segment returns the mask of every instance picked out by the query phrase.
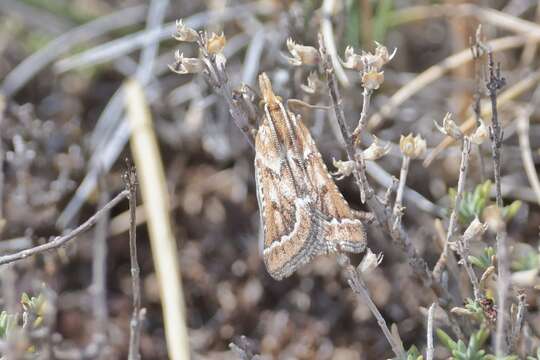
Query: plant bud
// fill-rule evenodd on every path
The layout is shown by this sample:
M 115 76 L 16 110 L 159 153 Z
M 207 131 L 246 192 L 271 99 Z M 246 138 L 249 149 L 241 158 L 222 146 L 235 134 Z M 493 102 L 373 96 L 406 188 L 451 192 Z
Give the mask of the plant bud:
M 367 248 L 367 250 L 366 254 L 357 268 L 364 275 L 369 273 L 379 266 L 383 259 L 383 254 L 381 253 L 377 255 L 372 252 L 371 249 Z
M 354 164 L 353 161 L 347 160 L 349 161 L 345 161 L 337 160 L 333 159 L 333 164 L 337 171 L 331 174 L 331 175 L 335 176 L 337 180 L 340 180 L 351 175 L 354 168 Z
M 369 70 L 371 71 L 365 72 L 362 76 L 362 86 L 367 89 L 370 90 L 377 90 L 383 82 L 384 80 L 384 74 L 382 71 L 378 72 L 374 70 Z
M 400 144 L 399 144 L 401 152 L 406 156 L 410 157 L 412 159 L 418 158 L 424 155 L 427 148 L 425 140 L 418 134 L 415 138 L 411 133 L 407 136 L 401 136 L 400 139 Z
M 475 218 L 470 224 L 467 228 L 463 235 L 463 238 L 467 241 L 479 236 L 483 235 L 483 234 L 487 229 L 487 224 L 484 224 L 479 221 L 478 217 L 475 217 Z
M 488 130 L 484 122 L 480 118 L 480 124 L 470 138 L 471 142 L 478 145 L 482 144 L 488 137 Z
M 177 50 L 175 53 L 175 63 L 169 66 L 170 70 L 176 73 L 181 74 L 189 74 L 198 73 L 202 71 L 204 67 L 203 62 L 198 58 L 184 58 L 182 53 Z
M 319 52 L 315 47 L 296 44 L 290 37 L 287 41 L 287 47 L 292 57 L 288 57 L 287 59 L 290 64 L 294 66 L 309 65 L 314 65 L 318 64 L 319 60 Z
M 221 53 L 226 43 L 226 39 L 223 33 L 220 35 L 213 33 L 212 34 L 208 41 L 207 45 L 207 49 L 210 54 L 216 54 Z
M 197 32 L 193 29 L 186 26 L 183 23 L 182 19 L 176 21 L 176 32 L 173 36 L 176 40 L 184 42 L 196 42 L 199 38 L 199 36 Z
M 457 140 L 463 138 L 463 134 L 462 132 L 453 120 L 452 118 L 452 114 L 450 113 L 446 113 L 445 117 L 443 119 L 443 124 L 442 128 L 435 120 L 434 123 L 436 127 L 440 132 Z
M 366 149 L 363 152 L 363 156 L 365 160 L 369 160 L 373 161 L 378 159 L 386 155 L 390 150 L 390 145 L 388 144 L 384 145 L 386 146 L 381 146 L 378 138 L 374 136 L 374 140 L 372 144 Z
M 344 54 L 345 61 L 341 61 L 343 66 L 348 69 L 354 70 L 360 72 L 364 71 L 364 60 L 362 56 L 355 53 L 353 47 L 349 46 L 347 46 L 347 47 Z

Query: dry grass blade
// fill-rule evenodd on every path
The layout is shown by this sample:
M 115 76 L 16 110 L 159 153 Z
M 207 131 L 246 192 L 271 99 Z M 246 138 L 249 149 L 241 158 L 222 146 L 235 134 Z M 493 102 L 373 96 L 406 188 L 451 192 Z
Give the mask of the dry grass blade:
M 155 134 L 153 130 L 151 115 L 141 86 L 135 80 L 130 80 L 125 84 L 126 102 L 128 113 L 128 117 L 132 130 L 131 147 L 140 183 L 143 202 L 147 219 L 153 258 L 160 290 L 168 351 L 170 359 L 189 359 L 189 346 L 185 315 L 184 299 L 180 275 L 180 268 L 177 256 L 176 243 L 169 218 L 169 201 L 163 166 Z

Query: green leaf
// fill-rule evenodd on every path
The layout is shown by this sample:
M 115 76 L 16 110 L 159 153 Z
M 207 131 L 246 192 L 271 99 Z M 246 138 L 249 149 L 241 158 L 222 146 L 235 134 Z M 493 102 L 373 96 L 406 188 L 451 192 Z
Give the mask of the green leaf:
M 440 329 L 436 329 L 436 334 L 439 339 L 444 346 L 451 352 L 456 349 L 458 345 L 447 333 Z

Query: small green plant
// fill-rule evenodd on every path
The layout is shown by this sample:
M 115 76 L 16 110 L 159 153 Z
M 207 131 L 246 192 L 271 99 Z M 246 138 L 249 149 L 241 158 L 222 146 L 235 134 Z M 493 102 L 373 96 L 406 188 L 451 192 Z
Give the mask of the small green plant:
M 415 345 L 412 345 L 407 352 L 407 360 L 423 360 L 424 358 Z
M 459 217 L 459 222 L 464 226 L 470 223 L 476 217 L 480 218 L 484 209 L 493 202 L 490 201 L 490 195 L 492 187 L 492 181 L 488 180 L 483 183 L 476 186 L 473 192 L 464 192 L 462 201 L 460 203 L 460 207 L 458 211 Z M 505 220 L 511 220 L 517 213 L 521 206 L 521 201 L 515 201 L 503 208 L 503 215 Z M 453 208 L 455 204 L 456 190 L 453 188 L 449 188 L 449 195 Z
M 489 335 L 489 331 L 484 327 L 471 335 L 468 344 L 465 344 L 462 340 L 454 341 L 447 333 L 440 329 L 435 330 L 439 339 L 442 343 L 450 352 L 452 356 L 452 359 L 461 360 L 488 360 L 487 354 L 482 348 Z
M 5 311 L 0 312 L 0 339 L 6 339 L 10 332 L 17 323 L 18 317 L 17 315 L 13 315 L 9 314 Z
M 478 256 L 474 256 L 470 255 L 468 258 L 469 262 L 473 265 L 483 270 L 487 269 L 488 267 L 493 265 L 493 260 L 496 253 L 495 249 L 493 247 L 489 246 L 483 249 L 484 250 L 482 254 Z

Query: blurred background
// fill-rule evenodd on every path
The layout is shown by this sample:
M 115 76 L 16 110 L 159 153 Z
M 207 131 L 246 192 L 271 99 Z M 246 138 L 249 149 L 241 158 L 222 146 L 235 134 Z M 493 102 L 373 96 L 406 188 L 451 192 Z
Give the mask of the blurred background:
M 177 49 L 187 57 L 198 57 L 197 45 L 173 40 L 177 18 L 192 28 L 226 35 L 225 55 L 232 88 L 247 84 L 257 95 L 256 76 L 264 71 L 272 78 L 276 93 L 284 99 L 300 99 L 315 106 L 331 103 L 325 91 L 306 92 L 303 86 L 311 69 L 288 64 L 287 37 L 301 44 L 317 46 L 317 35 L 329 20 L 341 59 L 347 46 L 374 52 L 376 40 L 397 54 L 384 70 L 384 82 L 371 98 L 369 130 L 392 148 L 389 154 L 368 167 L 370 182 L 382 196 L 394 175 L 399 176 L 401 154 L 398 147 L 400 135 L 420 134 L 432 149 L 445 137 L 432 125 L 451 110 L 458 124 L 472 116 L 476 97 L 485 98 L 485 60 L 473 62 L 470 48 L 480 23 L 484 40 L 505 39 L 494 52 L 508 87 L 532 78 L 521 93 L 511 98 L 500 114 L 506 123 L 503 156 L 503 189 L 506 205 L 520 200 L 508 229 L 517 264 L 513 271 L 534 270 L 522 286 L 528 295 L 527 324 L 532 347 L 537 346 L 540 327 L 537 290 L 539 201 L 525 174 L 515 120 L 524 111 L 530 122 L 529 138 L 534 162 L 540 161 L 540 96 L 536 44 L 540 39 L 540 3 L 535 0 L 486 1 L 328 0 L 259 1 L 181 0 L 1 0 L 0 5 L 0 151 L 1 159 L 0 254 L 6 254 L 32 246 L 83 222 L 124 187 L 121 177 L 125 157 L 131 157 L 123 83 L 133 77 L 143 87 L 158 142 L 170 203 L 170 215 L 180 268 L 190 348 L 194 359 L 235 359 L 228 346 L 233 341 L 268 359 L 379 359 L 392 357 L 391 350 L 366 305 L 346 286 L 334 257 L 321 257 L 282 282 L 268 276 L 259 252 L 259 217 L 253 170 L 254 151 L 231 119 L 227 104 L 199 74 L 178 75 L 168 69 Z M 46 346 L 56 358 L 126 359 L 132 310 L 127 201 L 120 204 L 104 220 L 66 247 L 2 267 L 0 307 L 8 313 L 21 312 L 21 295 L 42 296 L 49 312 L 41 326 L 47 329 Z M 425 348 L 426 310 L 434 299 L 413 276 L 405 257 L 374 224 L 368 228 L 368 247 L 385 255 L 382 264 L 365 279 L 375 302 L 389 324 L 396 324 L 405 347 Z M 448 147 L 427 169 L 413 159 L 407 181 L 404 224 L 417 250 L 432 268 L 440 255 L 442 244 L 435 219 L 448 220 L 449 188 L 455 187 L 459 171 L 460 147 Z M 144 360 L 168 358 L 159 288 L 146 222 L 148 211 L 139 199 L 137 237 L 145 318 L 142 324 L 141 355 Z M 332 159 L 346 159 L 331 110 L 300 110 L 331 172 Z M 348 124 L 356 127 L 362 104 L 359 74 L 344 69 L 340 82 Z M 466 190 L 471 192 L 492 175 L 489 141 L 473 149 Z M 353 208 L 364 210 L 354 183 L 348 177 L 336 183 Z M 408 86 L 434 65 L 441 72 L 412 90 Z M 391 97 L 405 87 L 409 92 L 390 109 L 383 108 L 397 99 Z M 435 359 L 449 354 L 437 343 Z M 95 285 L 103 278 L 105 288 L 96 296 Z M 492 189 L 488 186 L 483 195 L 488 203 Z M 529 264 L 521 264 L 526 253 Z M 494 236 L 484 241 L 494 244 Z

